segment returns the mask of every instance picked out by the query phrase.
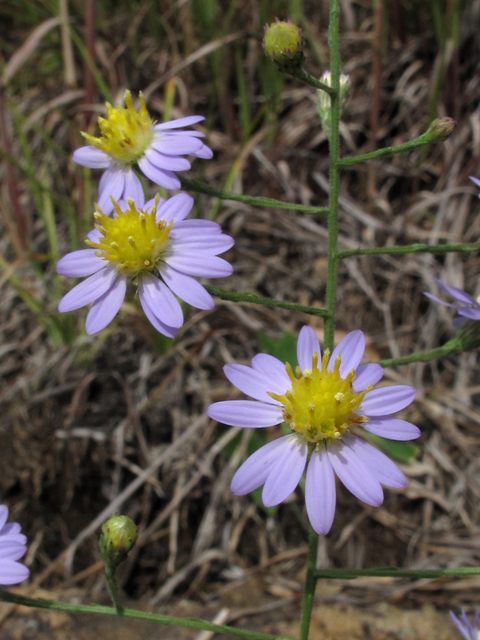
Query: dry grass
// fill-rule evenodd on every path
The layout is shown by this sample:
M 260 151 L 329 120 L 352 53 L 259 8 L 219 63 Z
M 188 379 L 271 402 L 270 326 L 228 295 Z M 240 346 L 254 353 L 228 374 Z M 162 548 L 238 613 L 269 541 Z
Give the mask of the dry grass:
M 0 253 L 8 263 L 1 276 L 0 320 L 1 494 L 29 536 L 29 563 L 34 585 L 59 590 L 73 583 L 95 597 L 106 596 L 96 546 L 98 525 L 117 510 L 134 517 L 140 528 L 139 544 L 122 571 L 122 583 L 130 597 L 145 597 L 158 606 L 175 594 L 214 603 L 254 574 L 262 576 L 264 591 L 283 602 L 299 600 L 306 539 L 303 524 L 303 499 L 299 491 L 274 514 L 267 514 L 248 497 L 236 498 L 229 491 L 230 479 L 245 453 L 248 435 L 216 427 L 204 414 L 209 402 L 237 397 L 221 372 L 224 362 L 247 362 L 258 350 L 258 331 L 276 338 L 309 322 L 322 335 L 322 320 L 257 306 L 218 301 L 214 312 L 191 312 L 175 344 L 157 337 L 131 297 L 115 324 L 98 336 L 76 335 L 86 313 L 62 322 L 63 343 L 53 340 L 49 325 L 65 283 L 54 280 L 48 232 L 37 206 L 50 196 L 62 254 L 83 223 L 90 182 L 67 158 L 78 143 L 85 113 L 101 113 L 103 98 L 96 93 L 94 105 L 85 105 L 80 87 L 66 87 L 62 73 L 45 73 L 62 60 L 59 28 L 40 41 L 9 81 L 2 101 L 4 162 L 1 169 L 3 226 Z M 173 76 L 176 95 L 173 116 L 205 112 L 215 160 L 197 162 L 188 177 L 198 177 L 220 189 L 229 180 L 232 191 L 322 206 L 328 201 L 328 147 L 319 125 L 312 92 L 287 79 L 277 102 L 276 119 L 261 120 L 266 101 L 265 79 L 277 72 L 265 66 L 256 36 L 261 32 L 255 1 L 242 4 L 228 33 L 202 34 L 189 4 L 171 1 L 152 26 L 153 3 L 138 4 L 136 22 L 127 3 L 116 3 L 117 10 L 107 17 L 108 3 L 101 3 L 95 52 L 99 71 L 114 97 L 126 86 L 150 94 L 149 107 L 161 119 L 166 81 Z M 319 566 L 363 567 L 385 565 L 432 568 L 479 565 L 480 487 L 480 379 L 476 352 L 388 371 L 387 380 L 415 385 L 419 396 L 408 418 L 422 429 L 419 459 L 403 469 L 410 481 L 404 491 L 386 491 L 385 504 L 377 510 L 362 505 L 339 486 L 337 514 L 331 534 L 321 542 Z M 346 169 L 341 182 L 340 248 L 479 239 L 479 203 L 467 175 L 478 173 L 480 150 L 480 76 L 477 69 L 479 2 L 470 2 L 462 14 L 458 52 L 448 71 L 436 109 L 441 116 L 457 112 L 458 126 L 450 141 L 427 150 Z M 367 334 L 369 359 L 394 357 L 441 344 L 450 334 L 451 314 L 422 298 L 422 291 L 433 287 L 432 275 L 478 295 L 478 256 L 450 254 L 444 258 L 428 255 L 350 258 L 341 265 L 338 301 L 338 337 L 357 327 Z M 223 203 L 216 220 L 237 242 L 227 256 L 236 272 L 220 286 L 310 305 L 322 305 L 325 291 L 327 230 L 323 219 L 281 210 L 260 210 L 237 203 Z M 392 18 L 382 61 L 378 146 L 406 141 L 425 130 L 437 50 L 428 12 L 403 6 L 403 40 Z M 373 51 L 370 3 L 344 1 L 343 69 L 354 83 L 341 129 L 344 155 L 369 151 Z M 479 578 L 408 581 L 363 579 L 342 584 L 329 599 L 367 605 L 379 599 L 454 608 L 478 599 Z M 237 54 L 249 92 L 252 117 L 260 110 L 259 122 L 246 137 L 240 127 Z M 326 3 L 305 3 L 304 11 L 318 42 L 318 57 L 326 59 Z M 19 114 L 36 177 L 44 187 L 36 196 L 18 132 Z M 31 27 L 19 22 L 7 58 L 25 42 Z M 218 205 L 209 197 L 197 196 L 196 214 L 205 217 Z M 44 325 L 25 302 L 25 291 L 42 305 Z M 76 5 L 70 8 L 76 29 L 83 38 L 82 17 Z M 223 449 L 235 437 L 239 444 L 229 459 Z M 308 69 L 319 77 L 322 70 L 309 54 Z M 455 73 L 461 91 L 451 94 L 450 74 Z M 76 55 L 77 76 L 82 74 L 81 58 Z M 271 2 L 271 17 L 282 8 Z

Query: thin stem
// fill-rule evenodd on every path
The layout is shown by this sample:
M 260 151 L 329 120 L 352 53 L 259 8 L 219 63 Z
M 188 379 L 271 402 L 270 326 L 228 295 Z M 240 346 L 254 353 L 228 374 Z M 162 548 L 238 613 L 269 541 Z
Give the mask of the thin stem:
M 311 207 L 304 205 L 284 202 L 279 200 L 263 197 L 255 197 L 236 194 L 215 189 L 199 181 L 180 178 L 182 189 L 216 197 L 225 200 L 231 200 L 254 206 L 284 209 L 312 214 L 328 214 L 328 208 Z
M 310 530 L 308 556 L 307 557 L 307 571 L 305 583 L 305 587 L 302 606 L 302 614 L 299 640 L 308 640 L 309 630 L 315 592 L 316 582 L 316 577 L 315 573 L 318 548 L 319 537 L 312 528 Z
M 355 570 L 347 569 L 331 569 L 319 570 L 315 572 L 315 578 L 340 579 L 353 579 L 361 577 L 389 577 L 400 578 L 402 577 L 419 579 L 424 578 L 428 579 L 444 577 L 462 577 L 476 575 L 480 575 L 480 567 L 466 567 L 454 569 L 432 570 L 410 570 L 398 569 L 394 567 L 387 567 L 385 568 L 368 568 Z
M 387 147 L 365 154 L 343 159 L 338 162 L 338 167 L 346 167 L 351 166 L 370 160 L 389 155 L 405 152 L 430 143 L 435 142 L 426 132 L 414 140 L 392 147 Z
M 306 84 L 315 88 L 315 89 L 324 91 L 331 96 L 336 94 L 336 90 L 334 88 L 327 85 L 318 80 L 313 76 L 308 73 L 302 68 L 289 73 L 294 77 Z
M 115 569 L 108 562 L 105 566 L 105 575 L 110 594 L 117 614 L 122 615 L 124 611 L 123 607 L 119 600 L 117 583 L 115 573 Z
M 324 343 L 325 349 L 333 350 L 338 266 L 337 252 L 338 248 L 338 209 L 339 187 L 339 136 L 340 104 L 339 93 L 341 66 L 339 46 L 339 0 L 330 0 L 329 41 L 331 68 L 331 84 L 333 91 L 329 92 L 331 104 L 330 163 L 330 181 L 328 227 L 328 268 L 326 288 L 326 307 L 330 315 L 325 319 L 324 328 Z M 299 640 L 308 640 L 317 577 L 315 571 L 319 537 L 312 529 L 310 533 L 309 548 L 302 612 Z
M 449 354 L 462 351 L 461 345 L 460 345 L 455 341 L 451 341 L 440 347 L 428 351 L 414 352 L 407 356 L 382 360 L 379 363 L 383 368 L 396 365 L 401 365 L 419 362 L 427 362 Z
M 403 254 L 424 253 L 441 254 L 451 252 L 472 252 L 480 250 L 480 243 L 474 243 L 468 244 L 459 242 L 436 246 L 418 243 L 405 246 L 399 246 L 372 248 L 361 248 L 343 251 L 339 252 L 337 257 L 339 260 L 353 256 L 368 255 L 382 255 Z
M 247 302 L 267 306 L 288 309 L 326 318 L 330 317 L 330 312 L 324 309 L 296 304 L 260 296 L 250 292 L 239 293 L 223 290 L 213 286 L 208 285 L 204 285 L 205 289 L 212 295 L 224 300 L 239 302 Z
M 177 626 L 208 631 L 215 633 L 221 633 L 253 640 L 294 640 L 289 636 L 275 636 L 268 634 L 238 629 L 225 625 L 219 625 L 197 618 L 182 618 L 145 612 L 131 609 L 123 609 L 122 613 L 123 617 L 147 620 L 151 622 L 171 626 Z M 41 599 L 30 598 L 15 594 L 0 588 L 0 601 L 23 606 L 45 609 L 63 611 L 71 613 L 83 613 L 116 616 L 117 612 L 115 608 L 97 605 L 80 605 Z

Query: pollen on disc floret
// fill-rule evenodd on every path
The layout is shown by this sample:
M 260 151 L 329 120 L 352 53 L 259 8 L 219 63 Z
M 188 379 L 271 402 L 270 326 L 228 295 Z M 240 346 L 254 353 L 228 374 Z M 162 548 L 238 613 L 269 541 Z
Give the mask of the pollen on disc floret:
M 149 211 L 138 210 L 132 198 L 128 200 L 128 208 L 122 210 L 118 204 L 114 203 L 115 217 L 110 217 L 98 210 L 94 215 L 96 222 L 96 227 L 102 234 L 96 241 L 86 240 L 87 245 L 97 250 L 95 255 L 109 261 L 119 270 L 128 275 L 134 276 L 143 271 L 153 271 L 167 254 L 169 242 L 169 236 L 173 223 L 167 223 L 162 220 L 157 222 L 156 217 L 159 200 L 157 196 L 155 204 Z
M 294 373 L 290 364 L 286 362 L 286 371 L 291 383 L 291 388 L 283 395 L 271 393 L 269 395 L 282 404 L 284 420 L 298 437 L 318 446 L 320 442 L 332 439 L 337 440 L 347 433 L 352 426 L 366 422 L 369 418 L 357 414 L 363 399 L 372 386 L 359 393 L 354 392 L 352 384 L 355 379 L 355 372 L 353 368 L 343 379 L 340 374 L 341 355 L 337 355 L 332 371 L 327 370 L 331 352 L 327 349 L 323 356 L 320 370 L 318 366 L 318 352 L 312 355 L 312 368 L 303 370 L 297 367 Z

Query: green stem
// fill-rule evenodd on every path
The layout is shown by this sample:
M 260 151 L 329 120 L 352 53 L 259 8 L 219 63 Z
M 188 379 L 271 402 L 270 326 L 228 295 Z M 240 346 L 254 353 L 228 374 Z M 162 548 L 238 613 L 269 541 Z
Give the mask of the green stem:
M 424 253 L 441 254 L 451 252 L 472 252 L 480 250 L 480 243 L 473 243 L 469 244 L 457 242 L 443 245 L 435 246 L 417 243 L 413 245 L 372 248 L 360 248 L 339 252 L 337 256 L 339 260 L 353 256 L 368 255 L 382 255 L 401 254 Z
M 332 87 L 329 86 L 316 79 L 316 78 L 308 73 L 302 68 L 290 72 L 290 76 L 291 75 L 299 80 L 304 83 L 318 90 L 322 90 L 331 96 L 335 94 L 338 90 L 334 89 L 332 82 Z
M 328 214 L 328 208 L 320 208 L 286 202 L 270 198 L 262 197 L 255 197 L 236 194 L 215 189 L 199 181 L 180 178 L 182 189 L 199 193 L 219 198 L 225 200 L 229 200 L 236 201 L 253 206 L 275 208 L 302 212 L 312 214 Z
M 351 166 L 374 159 L 385 156 L 405 152 L 434 142 L 429 134 L 425 133 L 413 140 L 393 147 L 386 147 L 369 153 L 356 156 L 349 158 L 345 158 L 339 161 L 338 166 L 341 167 L 346 167 Z
M 205 289 L 212 295 L 224 300 L 239 302 L 247 302 L 267 306 L 287 309 L 326 318 L 330 317 L 330 312 L 326 310 L 308 306 L 282 301 L 260 296 L 250 292 L 239 293 L 223 290 L 213 286 L 208 285 L 204 285 Z
M 118 590 L 116 578 L 115 574 L 116 570 L 112 565 L 107 563 L 105 566 L 105 575 L 107 583 L 114 606 L 117 614 L 122 616 L 124 609 L 120 602 L 118 595 Z
M 454 569 L 432 570 L 410 570 L 398 569 L 394 567 L 388 567 L 384 568 L 370 568 L 354 570 L 346 569 L 328 569 L 316 571 L 315 578 L 340 579 L 353 579 L 361 577 L 385 577 L 402 578 L 428 579 L 446 577 L 462 577 L 476 575 L 480 575 L 480 567 L 466 567 Z
M 407 356 L 382 360 L 379 363 L 383 368 L 396 365 L 401 365 L 419 362 L 427 362 L 440 357 L 453 353 L 462 351 L 461 345 L 460 345 L 454 340 L 453 340 L 440 347 L 428 351 L 418 352 L 414 352 Z
M 339 46 L 339 0 L 330 0 L 329 41 L 331 68 L 331 84 L 333 92 L 329 92 L 331 104 L 330 163 L 330 181 L 328 227 L 328 267 L 326 289 L 326 308 L 330 315 L 325 318 L 324 329 L 324 348 L 332 350 L 334 345 L 334 335 L 338 264 L 338 209 L 339 187 L 339 136 L 340 104 L 339 93 L 341 66 Z M 308 640 L 317 577 L 315 571 L 319 537 L 312 529 L 310 533 L 307 569 L 301 619 L 301 623 L 299 640 Z
M 151 622 L 171 626 L 178 626 L 232 635 L 253 640 L 293 640 L 286 636 L 275 636 L 268 634 L 238 629 L 225 625 L 218 625 L 198 618 L 182 618 L 145 612 L 131 609 L 123 609 L 122 613 L 123 617 L 147 620 Z M 81 605 L 59 602 L 50 600 L 30 598 L 14 594 L 0 588 L 0 601 L 28 607 L 61 611 L 72 613 L 83 613 L 116 616 L 117 612 L 115 608 L 97 605 Z

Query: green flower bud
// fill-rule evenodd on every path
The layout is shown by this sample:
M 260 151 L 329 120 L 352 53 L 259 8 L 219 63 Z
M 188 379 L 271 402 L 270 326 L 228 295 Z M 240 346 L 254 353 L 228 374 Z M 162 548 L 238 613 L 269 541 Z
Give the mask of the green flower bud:
M 430 142 L 442 142 L 448 139 L 453 132 L 456 126 L 456 122 L 453 118 L 445 117 L 446 118 L 437 119 L 433 120 L 428 129 L 425 135 L 428 136 Z
M 287 73 L 291 73 L 295 70 L 301 69 L 304 61 L 302 30 L 294 24 L 290 18 L 286 21 L 281 21 L 276 18 L 276 22 L 264 27 L 264 36 L 263 45 L 266 55 L 271 58 L 279 69 Z
M 458 351 L 472 351 L 480 349 L 480 321 L 470 320 L 459 328 L 450 342 L 458 344 Z
M 317 111 L 320 117 L 323 129 L 327 138 L 330 139 L 331 127 L 331 105 L 330 96 L 325 91 L 319 90 L 317 92 Z M 351 84 L 349 76 L 345 74 L 340 74 L 340 81 L 339 93 L 340 99 L 340 116 L 342 112 L 347 99 Z M 331 88 L 331 71 L 325 71 L 320 80 L 320 81 Z
M 133 547 L 136 541 L 138 533 L 137 528 L 132 519 L 127 516 L 116 515 L 103 524 L 99 543 L 100 547 L 100 555 L 107 565 L 114 568 L 116 567 L 127 558 L 128 554 Z

